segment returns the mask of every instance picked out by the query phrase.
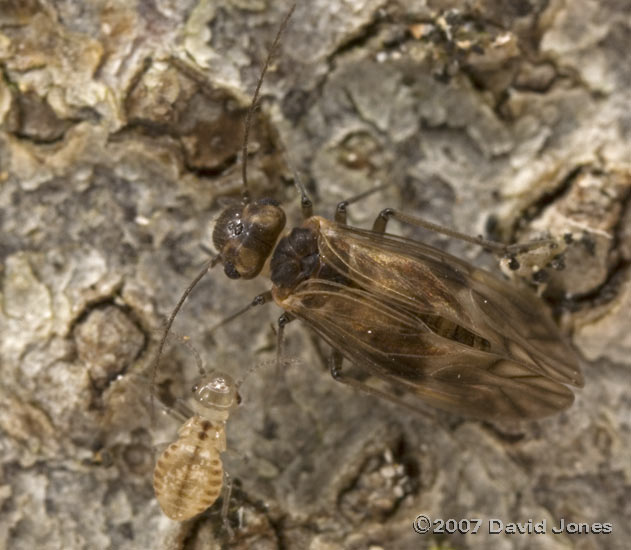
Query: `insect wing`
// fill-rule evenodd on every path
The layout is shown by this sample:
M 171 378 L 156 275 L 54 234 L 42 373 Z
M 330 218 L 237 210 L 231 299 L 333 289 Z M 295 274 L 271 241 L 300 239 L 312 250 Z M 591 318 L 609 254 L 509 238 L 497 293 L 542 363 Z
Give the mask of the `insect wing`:
M 565 384 L 583 386 L 583 381 L 575 352 L 563 341 L 557 328 L 537 297 L 515 287 L 485 271 L 427 245 L 407 239 L 344 226 L 324 220 L 321 226 L 319 248 L 327 262 L 343 272 L 355 283 L 369 292 L 382 296 L 387 303 L 396 303 L 402 308 L 426 315 L 437 315 L 465 328 L 489 342 L 492 352 L 527 364 L 536 372 Z
M 573 402 L 573 392 L 563 384 L 583 385 L 572 351 L 562 341 L 555 326 L 536 301 L 487 273 L 445 253 L 406 239 L 355 229 L 320 219 L 319 245 L 321 258 L 350 281 L 351 285 L 322 279 L 309 279 L 300 284 L 281 304 L 284 308 L 304 320 L 331 345 L 359 367 L 366 367 L 382 378 L 417 394 L 430 404 L 445 410 L 487 418 L 505 417 L 538 418 L 568 407 Z M 452 324 L 465 329 L 455 336 L 431 326 L 430 319 L 438 319 L 439 325 Z

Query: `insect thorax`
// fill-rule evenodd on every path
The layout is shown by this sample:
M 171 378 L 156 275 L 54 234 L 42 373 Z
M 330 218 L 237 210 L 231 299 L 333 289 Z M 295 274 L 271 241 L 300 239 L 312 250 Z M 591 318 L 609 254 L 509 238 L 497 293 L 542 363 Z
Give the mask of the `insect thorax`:
M 179 438 L 181 443 L 188 443 L 195 445 L 215 448 L 219 452 L 225 451 L 226 443 L 225 431 L 223 422 L 214 423 L 200 416 L 196 415 L 188 419 L 186 423 L 181 426 L 178 432 Z
M 275 294 L 280 297 L 287 296 L 302 282 L 310 278 L 317 278 L 321 280 L 335 281 L 341 284 L 352 285 L 343 272 L 331 265 L 320 255 L 319 240 L 319 217 L 315 216 L 305 221 L 303 226 L 292 229 L 288 235 L 280 239 L 274 251 L 270 264 L 271 280 L 275 287 Z

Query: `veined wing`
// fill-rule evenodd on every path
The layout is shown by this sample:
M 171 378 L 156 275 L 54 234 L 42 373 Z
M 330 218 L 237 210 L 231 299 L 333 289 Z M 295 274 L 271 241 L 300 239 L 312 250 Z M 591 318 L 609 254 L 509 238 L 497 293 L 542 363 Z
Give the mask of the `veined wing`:
M 421 319 L 407 311 L 393 306 L 376 293 L 321 279 L 308 279 L 300 284 L 282 303 L 282 307 L 304 321 L 331 345 L 357 366 L 367 368 L 382 379 L 417 395 L 430 405 L 456 413 L 486 418 L 538 418 L 557 412 L 569 406 L 573 401 L 573 393 L 564 385 L 520 362 L 513 361 L 504 355 L 489 351 L 480 351 L 433 333 Z
M 318 245 L 324 261 L 371 295 L 378 296 L 381 303 L 406 312 L 410 315 L 427 315 L 438 316 L 464 328 L 489 343 L 488 353 L 527 367 L 533 375 L 541 375 L 564 384 L 583 386 L 583 380 L 575 353 L 563 340 L 556 326 L 537 297 L 514 287 L 486 272 L 450 255 L 418 242 L 390 235 L 377 235 L 373 232 L 349 227 L 319 218 L 320 228 Z

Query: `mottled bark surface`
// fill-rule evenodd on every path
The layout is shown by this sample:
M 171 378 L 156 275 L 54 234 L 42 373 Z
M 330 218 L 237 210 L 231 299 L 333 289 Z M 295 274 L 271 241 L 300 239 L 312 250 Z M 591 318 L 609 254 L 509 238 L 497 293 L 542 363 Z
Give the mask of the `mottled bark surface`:
M 515 549 L 623 549 L 631 536 L 631 360 L 631 232 L 629 142 L 631 135 L 631 9 L 627 0 L 475 1 L 312 1 L 299 4 L 263 87 L 264 97 L 253 128 L 250 164 L 251 193 L 283 200 L 292 225 L 301 219 L 291 172 L 298 171 L 321 214 L 332 215 L 335 203 L 385 181 L 393 185 L 348 209 L 351 223 L 366 227 L 383 206 L 393 206 L 465 232 L 511 242 L 551 233 L 555 239 L 571 232 L 574 241 L 565 254 L 566 270 L 547 269 L 546 299 L 582 357 L 586 383 L 571 409 L 543 421 L 496 425 L 444 415 L 431 418 L 351 390 L 331 380 L 325 361 L 328 349 L 297 322 L 287 326 L 286 353 L 294 362 L 282 382 L 271 368 L 259 368 L 242 386 L 243 403 L 228 421 L 225 466 L 235 482 L 227 516 L 235 536 L 227 538 L 218 503 L 198 519 L 180 525 L 162 516 L 151 487 L 153 462 L 161 447 L 175 437 L 178 421 L 161 413 L 152 425 L 149 410 L 149 370 L 164 319 L 207 256 L 199 245 L 212 246 L 210 226 L 228 197 L 239 197 L 243 117 L 266 54 L 288 4 L 266 0 L 186 1 L 0 1 L 0 254 L 1 258 L 0 365 L 0 549 L 80 549 L 234 548 L 335 549 L 482 548 Z M 218 268 L 200 284 L 175 323 L 177 333 L 188 335 L 208 365 L 241 376 L 251 365 L 274 358 L 276 307 L 258 308 L 209 335 L 212 325 L 269 287 L 268 280 L 228 281 Z M 195 359 L 183 345 L 168 346 L 158 377 L 160 397 L 168 404 L 187 396 L 196 375 Z M 482 518 L 478 534 L 416 534 L 411 525 L 418 514 L 445 519 Z M 497 271 L 496 262 L 472 246 L 394 224 L 392 231 L 429 242 Z M 490 535 L 487 526 L 491 517 L 505 522 L 547 521 L 546 535 Z M 550 528 L 562 518 L 567 522 L 612 522 L 612 534 L 553 534 Z M 550 258 L 521 258 L 521 274 L 529 280 Z

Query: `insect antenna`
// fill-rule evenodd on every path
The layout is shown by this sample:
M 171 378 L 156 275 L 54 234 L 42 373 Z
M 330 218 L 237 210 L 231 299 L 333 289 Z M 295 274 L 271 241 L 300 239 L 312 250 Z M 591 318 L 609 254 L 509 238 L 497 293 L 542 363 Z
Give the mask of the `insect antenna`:
M 281 24 L 266 58 L 264 65 L 257 83 L 251 104 L 246 115 L 242 153 L 242 170 L 243 188 L 242 199 L 244 203 L 250 202 L 250 197 L 247 180 L 247 156 L 249 135 L 252 117 L 257 105 L 259 95 L 263 80 L 280 41 L 280 39 L 296 7 L 294 3 L 283 20 Z M 217 265 L 221 259 L 221 254 L 217 254 L 206 262 L 203 267 L 182 294 L 166 322 L 164 332 L 159 344 L 155 360 L 152 367 L 150 399 L 151 419 L 155 419 L 155 384 L 161 356 L 172 325 L 182 306 L 195 287 L 208 271 Z M 257 303 L 257 297 L 252 303 L 223 321 L 215 328 L 233 319 Z M 310 202 L 303 190 L 303 200 Z
M 251 104 L 246 115 L 242 151 L 242 179 L 243 191 L 242 198 L 245 203 L 250 202 L 250 195 L 248 187 L 247 170 L 248 143 L 253 114 L 257 107 L 261 87 L 266 73 L 280 41 L 280 39 L 297 5 L 293 4 L 283 20 L 272 44 L 258 80 Z
M 170 336 L 178 339 L 179 343 L 183 344 L 187 349 L 193 356 L 195 360 L 200 376 L 206 375 L 206 370 L 204 367 L 204 363 L 199 353 L 195 347 L 190 341 L 190 337 L 176 333 L 175 331 L 171 331 Z
M 179 311 L 194 288 L 205 275 L 211 269 L 219 262 L 220 256 L 218 255 L 205 262 L 203 267 L 182 294 L 167 320 L 163 334 L 159 344 L 157 353 L 152 368 L 151 376 L 150 407 L 152 421 L 155 417 L 155 383 L 159 366 L 160 359 L 164 349 L 165 344 L 169 336 L 172 325 Z
M 253 372 L 261 368 L 272 367 L 276 367 L 276 379 L 278 378 L 279 368 L 279 357 L 275 358 L 256 362 L 250 365 L 246 371 L 235 381 L 235 387 L 237 391 L 238 401 L 239 405 L 241 402 L 241 398 L 240 389 Z M 275 402 L 275 398 L 278 387 L 275 383 L 271 388 L 266 388 L 265 393 L 269 396 L 264 402 L 264 411 L 268 410 L 269 404 Z M 296 358 L 289 357 L 285 356 L 280 359 L 283 367 L 286 368 L 299 364 L 300 361 Z M 282 372 L 284 375 L 284 370 Z

